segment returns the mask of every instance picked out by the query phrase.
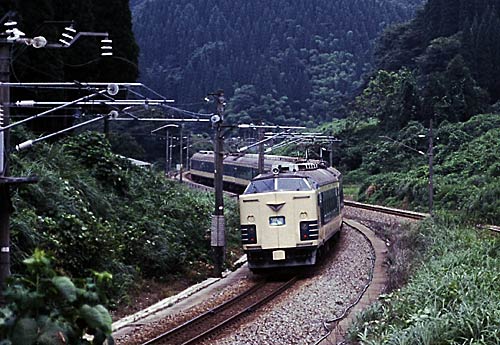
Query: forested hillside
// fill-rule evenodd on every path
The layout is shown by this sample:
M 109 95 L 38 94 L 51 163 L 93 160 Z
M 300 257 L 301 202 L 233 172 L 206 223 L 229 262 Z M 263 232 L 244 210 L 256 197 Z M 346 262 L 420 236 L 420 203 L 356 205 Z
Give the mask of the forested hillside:
M 499 143 L 497 139 L 500 97 L 498 83 L 500 72 L 496 62 L 500 60 L 500 7 L 497 0 L 463 1 L 429 0 L 415 18 L 407 23 L 390 27 L 380 38 L 376 49 L 377 65 L 364 89 L 350 104 L 350 116 L 343 124 L 323 125 L 330 129 L 337 128 L 336 134 L 344 140 L 337 151 L 338 163 L 348 174 L 348 181 L 363 184 L 360 197 L 378 203 L 389 203 L 399 206 L 426 209 L 428 196 L 428 173 L 427 160 L 415 151 L 427 152 L 430 120 L 434 119 L 434 160 L 435 206 L 444 210 L 467 210 L 467 216 L 493 223 L 500 223 L 500 212 L 497 201 L 500 195 L 498 161 Z M 367 186 L 377 190 L 371 196 L 363 195 Z
M 359 113 L 372 114 L 376 112 L 386 128 L 399 129 L 410 120 L 426 122 L 432 117 L 438 122 L 446 120 L 452 122 L 465 121 L 475 114 L 492 110 L 499 111 L 500 87 L 500 68 L 497 63 L 500 59 L 500 6 L 497 0 L 429 0 L 413 21 L 392 27 L 383 34 L 376 51 L 378 72 L 373 79 L 371 84 L 360 98 Z
M 273 1 L 232 1 L 196 0 L 158 1 L 133 1 L 134 32 L 141 50 L 140 57 L 141 80 L 166 96 L 174 98 L 180 103 L 197 103 L 209 92 L 222 87 L 229 96 L 228 120 L 244 122 L 261 119 L 283 124 L 314 123 L 344 115 L 343 106 L 347 97 L 361 85 L 361 76 L 371 70 L 373 41 L 382 30 L 390 24 L 410 19 L 421 0 L 378 1 L 372 0 L 346 0 L 338 1 L 322 0 L 300 1 L 281 0 Z M 194 104 L 192 109 L 199 110 L 201 105 Z

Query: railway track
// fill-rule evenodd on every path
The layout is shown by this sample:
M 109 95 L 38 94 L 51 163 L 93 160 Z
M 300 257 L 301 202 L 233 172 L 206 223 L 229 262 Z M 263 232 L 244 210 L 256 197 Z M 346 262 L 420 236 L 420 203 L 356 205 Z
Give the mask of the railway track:
M 346 206 L 361 209 L 393 215 L 416 220 L 421 220 L 431 216 L 427 213 L 422 213 L 382 206 L 361 203 L 349 200 L 345 200 L 344 202 Z M 477 228 L 500 234 L 500 226 L 492 225 L 484 225 L 478 224 Z
M 265 281 L 257 284 L 240 294 L 218 306 L 142 344 L 144 345 L 157 344 L 172 344 L 181 345 L 193 344 L 220 331 L 228 324 L 254 311 L 277 296 L 295 283 L 298 277 L 294 277 L 285 282 Z
M 424 219 L 430 216 L 428 213 L 422 213 L 405 210 L 376 205 L 366 204 L 348 200 L 345 200 L 344 203 L 346 206 L 378 212 L 402 217 L 411 219 L 420 220 Z

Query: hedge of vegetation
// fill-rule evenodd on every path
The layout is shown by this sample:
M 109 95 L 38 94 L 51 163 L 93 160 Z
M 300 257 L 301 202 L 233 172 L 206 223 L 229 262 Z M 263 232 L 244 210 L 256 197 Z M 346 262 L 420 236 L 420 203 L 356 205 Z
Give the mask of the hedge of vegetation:
M 74 282 L 66 276 L 59 275 L 52 267 L 51 258 L 43 250 L 36 250 L 32 257 L 24 260 L 26 271 L 24 275 L 16 274 L 12 276 L 3 292 L 2 308 L 0 308 L 0 344 L 5 345 L 82 344 L 101 344 L 105 342 L 110 345 L 115 343 L 111 335 L 112 329 L 112 319 L 104 305 L 107 299 L 103 292 L 111 278 L 110 273 L 94 273 L 92 278 L 79 279 Z
M 139 278 L 167 279 L 179 274 L 198 280 L 211 273 L 211 250 L 207 231 L 210 227 L 210 216 L 213 211 L 213 195 L 192 191 L 176 182 L 166 180 L 162 174 L 134 166 L 126 160 L 112 153 L 109 144 L 100 133 L 89 132 L 67 138 L 60 144 L 42 145 L 27 153 L 12 155 L 12 176 L 37 175 L 40 182 L 19 188 L 14 197 L 15 212 L 11 220 L 14 272 L 23 272 L 22 260 L 31 255 L 35 248 L 42 248 L 55 257 L 56 266 L 71 276 L 81 276 L 83 272 L 93 270 L 112 272 L 114 276 L 115 295 L 119 295 Z M 239 246 L 237 209 L 235 203 L 228 200 L 226 204 L 229 235 L 229 253 L 236 253 Z
M 485 223 L 500 224 L 500 163 L 498 157 L 500 150 L 500 117 L 497 113 L 474 116 L 466 122 L 453 124 L 446 122 L 441 123 L 435 130 L 434 139 L 434 208 L 455 212 Z M 349 131 L 360 136 L 350 149 L 342 149 L 341 154 L 345 157 L 341 163 L 349 172 L 346 177 L 346 182 L 355 182 L 361 185 L 359 199 L 363 201 L 415 209 L 425 211 L 428 204 L 428 158 L 410 149 L 411 148 L 427 153 L 427 139 L 418 137 L 419 134 L 426 134 L 427 130 L 419 123 L 411 122 L 399 132 L 384 135 L 397 141 L 377 137 L 385 133 L 366 125 L 358 126 L 357 133 L 352 129 L 343 130 L 345 134 Z M 360 151 L 359 163 L 352 165 L 349 159 L 351 151 Z M 370 186 L 372 191 L 369 195 L 365 193 Z
M 419 228 L 420 243 L 425 243 L 427 247 L 422 256 L 421 246 L 414 252 L 419 259 L 408 284 L 402 288 L 381 296 L 380 301 L 373 305 L 360 316 L 349 332 L 350 342 L 358 341 L 364 344 L 500 344 L 500 283 L 500 241 L 498 237 L 461 224 L 460 219 L 444 216 L 432 221 L 424 222 Z

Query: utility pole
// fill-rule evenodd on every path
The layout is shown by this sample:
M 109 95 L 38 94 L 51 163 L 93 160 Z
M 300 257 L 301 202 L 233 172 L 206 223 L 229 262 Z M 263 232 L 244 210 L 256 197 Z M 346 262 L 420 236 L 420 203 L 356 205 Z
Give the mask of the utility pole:
M 258 170 L 259 174 L 263 174 L 264 172 L 264 140 L 263 142 L 264 136 L 264 128 L 259 128 L 258 131 L 258 138 L 259 142 L 258 153 Z
M 333 167 L 333 152 L 334 144 L 334 140 L 330 140 L 330 149 L 329 156 L 330 166 Z M 333 134 L 334 133 L 330 132 L 330 135 L 333 136 Z
M 154 133 L 163 129 L 165 129 L 165 175 L 169 175 L 168 174 L 170 170 L 172 153 L 171 146 L 172 146 L 170 142 L 173 138 L 173 137 L 169 132 L 169 128 L 172 127 L 179 127 L 179 125 L 175 124 L 168 124 L 151 131 L 151 133 Z
M 104 120 L 103 129 L 103 133 L 104 131 L 105 138 L 109 140 L 109 119 L 107 116 Z
M 169 138 L 170 139 L 169 148 L 168 147 L 169 153 L 168 170 L 169 171 L 170 171 L 172 167 L 173 155 L 173 151 L 172 153 L 173 147 L 173 142 L 174 136 L 171 134 Z
M 10 145 L 9 130 L 4 130 L 4 127 L 8 126 L 10 121 L 10 110 L 9 106 L 10 100 L 10 87 L 0 87 L 0 289 L 3 289 L 6 280 L 10 275 L 10 219 L 13 209 L 10 192 L 10 186 L 19 185 L 25 183 L 33 183 L 37 181 L 37 177 L 9 177 L 9 164 L 8 153 L 10 149 Z M 10 79 L 11 49 L 13 42 L 3 38 L 0 32 L 0 82 L 4 82 L 8 83 Z
M 169 132 L 167 129 L 166 133 L 165 142 L 165 175 L 168 176 L 169 170 Z
M 8 155 L 10 148 L 9 126 L 10 120 L 10 86 L 1 85 L 0 90 L 0 208 L 0 289 L 2 289 L 8 276 L 10 275 L 10 216 L 13 210 L 10 192 L 11 186 L 21 185 L 27 183 L 33 183 L 37 181 L 37 177 L 13 177 L 9 176 L 9 159 Z M 77 41 L 80 37 L 85 36 L 103 37 L 102 43 L 107 45 L 100 48 L 105 50 L 100 55 L 105 56 L 112 55 L 109 37 L 107 33 L 83 32 L 71 36 L 72 33 L 77 32 L 72 28 L 66 28 L 67 31 L 63 37 L 69 38 L 70 42 L 60 39 L 61 44 L 47 44 L 47 40 L 41 36 L 30 38 L 26 38 L 24 33 L 17 29 L 17 22 L 11 19 L 15 16 L 15 12 L 9 11 L 0 19 L 0 23 L 5 29 L 4 31 L 0 30 L 0 84 L 9 83 L 10 79 L 11 55 L 11 49 L 14 44 L 25 44 L 37 48 L 67 48 Z
M 190 169 L 190 160 L 189 156 L 190 152 L 189 148 L 190 146 L 190 140 L 191 132 L 190 130 L 187 136 L 186 153 L 186 168 L 188 172 Z
M 224 211 L 223 188 L 223 155 L 224 137 L 222 132 L 223 116 L 225 104 L 224 91 L 219 90 L 214 93 L 210 93 L 209 96 L 213 96 L 217 104 L 217 113 L 210 118 L 215 129 L 214 140 L 214 178 L 215 200 L 215 209 L 212 217 L 211 236 L 211 244 L 214 255 L 214 275 L 221 278 L 223 269 L 225 252 L 225 224 Z
M 183 184 L 183 175 L 182 177 L 183 171 L 183 130 L 184 124 L 181 124 L 180 129 L 180 158 L 179 179 L 179 183 Z
M 9 168 L 7 151 L 9 151 L 9 130 L 0 132 L 0 199 L 0 288 L 4 286 L 5 280 L 10 274 L 10 232 L 9 228 L 10 216 L 13 210 L 11 202 L 10 191 L 9 185 L 7 181 L 8 172 Z M 0 82 L 9 82 L 10 56 L 10 43 L 0 42 Z M 10 101 L 10 89 L 7 87 L 0 87 L 0 94 L 0 126 L 8 126 L 10 119 L 10 108 L 7 106 Z
M 429 167 L 429 213 L 432 218 L 433 214 L 433 162 L 433 121 L 434 120 L 430 119 L 429 130 L 429 145 L 428 149 Z

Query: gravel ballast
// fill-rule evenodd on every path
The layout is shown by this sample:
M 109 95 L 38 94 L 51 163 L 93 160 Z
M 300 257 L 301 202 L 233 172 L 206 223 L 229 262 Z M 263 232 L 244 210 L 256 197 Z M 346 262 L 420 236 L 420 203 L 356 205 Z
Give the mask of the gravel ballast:
M 374 257 L 372 247 L 366 238 L 356 230 L 344 225 L 344 229 L 332 253 L 314 276 L 300 281 L 280 297 L 257 311 L 238 325 L 230 327 L 223 333 L 227 336 L 222 336 L 217 339 L 208 339 L 204 344 L 313 344 L 318 341 L 328 333 L 324 325 L 329 321 L 342 315 L 349 305 L 356 301 L 370 279 Z

